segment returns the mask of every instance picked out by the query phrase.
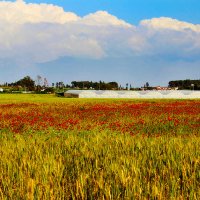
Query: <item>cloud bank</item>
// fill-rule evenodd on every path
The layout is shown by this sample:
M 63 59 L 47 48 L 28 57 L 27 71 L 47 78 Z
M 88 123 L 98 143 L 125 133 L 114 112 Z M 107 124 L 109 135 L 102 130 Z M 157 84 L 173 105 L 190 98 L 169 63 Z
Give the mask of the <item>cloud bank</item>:
M 95 59 L 100 59 L 108 57 L 126 57 L 157 58 L 165 60 L 175 60 L 200 61 L 200 25 L 197 25 L 165 17 L 150 19 L 141 21 L 138 25 L 132 25 L 112 15 L 105 11 L 99 11 L 87 15 L 82 18 L 74 13 L 64 11 L 63 8 L 49 4 L 38 4 L 26 3 L 22 0 L 18 0 L 15 2 L 6 1 L 0 2 L 0 59 L 7 59 L 15 61 L 26 61 L 32 63 L 43 63 L 52 61 L 64 57 L 84 58 Z

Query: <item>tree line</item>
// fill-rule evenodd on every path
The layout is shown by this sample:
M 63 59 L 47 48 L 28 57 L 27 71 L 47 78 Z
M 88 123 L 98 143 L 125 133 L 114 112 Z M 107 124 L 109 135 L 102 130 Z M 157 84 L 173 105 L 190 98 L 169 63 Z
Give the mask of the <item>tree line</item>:
M 6 83 L 3 85 L 1 86 L 10 88 L 11 91 L 24 91 L 45 92 L 53 92 L 65 89 L 85 89 L 104 90 L 109 90 L 118 89 L 119 87 L 117 82 L 109 82 L 107 83 L 103 81 L 98 82 L 86 81 L 73 81 L 72 80 L 71 85 L 66 84 L 66 85 L 62 82 L 58 82 L 54 83 L 53 82 L 51 86 L 49 86 L 47 79 L 42 77 L 38 75 L 34 81 L 30 76 L 26 76 L 23 78 L 15 82 L 10 83 Z
M 190 90 L 200 90 L 200 80 L 193 80 L 188 79 L 184 80 L 178 80 L 170 81 L 169 83 L 169 87 L 173 88 L 177 87 L 180 90 L 185 90 L 183 89 Z
M 96 82 L 88 81 L 73 81 L 71 82 L 72 88 L 84 89 L 88 89 L 103 90 L 111 90 L 116 89 L 116 91 L 119 87 L 118 83 L 116 82 L 109 82 L 107 83 L 103 81 Z
M 48 82 L 46 78 L 42 78 L 41 76 L 37 76 L 36 80 L 34 80 L 29 76 L 25 76 L 25 77 L 15 82 L 9 83 L 5 83 L 3 86 L 3 87 L 8 89 L 4 91 L 10 92 L 9 91 L 15 92 L 28 91 L 40 92 L 39 93 L 43 91 L 48 92 L 54 92 L 53 88 L 49 87 Z
M 134 90 L 139 90 L 142 88 L 132 88 L 132 86 L 127 83 L 125 88 L 121 87 L 117 82 L 107 82 L 107 83 L 103 81 L 96 82 L 90 81 L 73 81 L 72 80 L 71 85 L 66 84 L 66 85 L 62 82 L 60 82 L 52 83 L 51 87 L 50 87 L 46 78 L 42 78 L 42 77 L 38 75 L 34 81 L 30 76 L 26 76 L 23 78 L 15 82 L 11 83 L 6 83 L 2 86 L 6 87 L 10 87 L 12 91 L 21 91 L 48 92 L 62 91 L 65 89 L 84 89 L 105 90 L 119 90 L 124 89 L 129 90 L 127 89 Z M 177 88 L 180 90 L 200 90 L 200 80 L 193 80 L 188 79 L 184 80 L 176 80 L 170 81 L 168 87 L 173 88 Z M 143 87 L 149 90 L 156 88 L 154 87 L 150 87 L 148 82 Z

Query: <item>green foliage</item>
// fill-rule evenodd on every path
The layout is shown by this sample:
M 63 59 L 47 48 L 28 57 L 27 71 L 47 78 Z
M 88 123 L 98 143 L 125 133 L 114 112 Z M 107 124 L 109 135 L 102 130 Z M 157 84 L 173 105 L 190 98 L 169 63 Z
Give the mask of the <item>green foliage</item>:
M 178 87 L 180 89 L 191 89 L 189 90 L 193 89 L 196 90 L 200 90 L 200 80 L 192 80 L 186 79 L 188 80 L 182 80 L 170 81 L 169 83 L 169 87 Z
M 72 87 L 77 88 L 83 89 L 85 88 L 89 89 L 92 88 L 96 90 L 107 90 L 118 89 L 118 83 L 116 82 L 112 82 L 106 83 L 101 81 L 99 82 L 94 82 L 90 81 L 92 82 L 86 81 L 73 81 L 71 82 L 72 86 Z
M 21 87 L 27 89 L 25 90 L 34 91 L 35 89 L 35 82 L 28 76 L 25 77 L 14 83 L 9 84 L 13 86 L 16 88 L 16 87 L 21 88 Z

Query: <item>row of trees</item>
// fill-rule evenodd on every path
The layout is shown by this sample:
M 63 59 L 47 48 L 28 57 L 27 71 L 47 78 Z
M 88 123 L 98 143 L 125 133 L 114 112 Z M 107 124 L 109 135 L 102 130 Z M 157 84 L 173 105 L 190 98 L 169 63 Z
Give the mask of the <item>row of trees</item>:
M 10 89 L 7 90 L 10 91 L 27 91 L 31 91 L 40 92 L 45 90 L 47 92 L 53 92 L 53 89 L 49 87 L 48 82 L 46 78 L 42 78 L 41 76 L 37 76 L 36 80 L 34 80 L 29 76 L 25 76 L 25 77 L 15 82 L 9 83 L 5 83 L 3 86 Z
M 98 82 L 86 81 L 72 81 L 71 84 L 72 84 L 72 88 L 87 89 L 103 90 L 107 90 L 118 89 L 119 87 L 117 82 L 109 82 L 107 83 L 103 81 L 102 83 L 102 81 Z
M 187 89 L 192 90 L 200 90 L 200 80 L 193 80 L 187 79 L 185 80 L 180 80 L 170 81 L 169 83 L 169 87 L 175 88 L 176 87 L 181 90 L 185 89 L 189 90 Z
M 32 91 L 39 92 L 43 91 L 50 92 L 59 91 L 63 91 L 64 88 L 77 89 L 88 89 L 103 90 L 107 90 L 118 89 L 119 87 L 117 82 L 111 82 L 107 83 L 100 81 L 101 82 L 83 81 L 73 81 L 72 80 L 71 85 L 66 84 L 66 85 L 62 82 L 60 82 L 52 83 L 52 87 L 50 87 L 46 78 L 42 78 L 41 76 L 37 76 L 35 80 L 34 80 L 29 76 L 25 76 L 25 77 L 15 82 L 11 83 L 6 83 L 2 86 L 11 88 L 12 91 Z
M 64 88 L 77 89 L 86 89 L 105 90 L 109 90 L 126 89 L 135 90 L 135 89 L 139 90 L 142 88 L 132 88 L 132 86 L 127 83 L 125 88 L 121 87 L 121 85 L 119 86 L 117 82 L 109 82 L 107 83 L 103 81 L 96 82 L 88 81 L 73 81 L 72 80 L 71 85 L 66 85 L 62 82 L 60 82 L 52 83 L 52 87 L 50 87 L 46 78 L 42 78 L 42 77 L 38 75 L 35 80 L 31 79 L 31 77 L 30 76 L 26 76 L 23 78 L 13 83 L 7 83 L 3 85 L 6 87 L 12 87 L 12 91 L 34 91 L 39 92 L 44 91 L 49 92 L 60 91 L 58 90 L 63 91 Z M 178 80 L 170 81 L 168 87 L 173 88 L 177 88 L 180 90 L 186 89 L 189 90 L 200 90 L 200 80 L 192 80 L 186 79 L 188 80 Z M 154 87 L 150 87 L 148 82 L 147 81 L 143 88 L 150 90 L 155 88 Z

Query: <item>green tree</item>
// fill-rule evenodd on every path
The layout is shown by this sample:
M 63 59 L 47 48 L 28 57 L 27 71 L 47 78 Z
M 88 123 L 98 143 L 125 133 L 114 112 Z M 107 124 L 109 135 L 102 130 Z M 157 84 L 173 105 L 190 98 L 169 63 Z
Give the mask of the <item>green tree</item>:
M 35 90 L 35 82 L 29 77 L 31 76 L 25 76 L 25 77 L 14 83 L 13 82 L 13 86 L 20 86 L 26 89 L 26 90 L 33 91 Z

